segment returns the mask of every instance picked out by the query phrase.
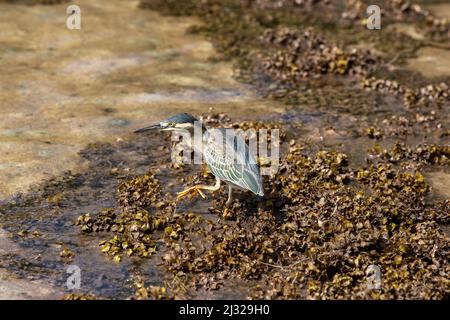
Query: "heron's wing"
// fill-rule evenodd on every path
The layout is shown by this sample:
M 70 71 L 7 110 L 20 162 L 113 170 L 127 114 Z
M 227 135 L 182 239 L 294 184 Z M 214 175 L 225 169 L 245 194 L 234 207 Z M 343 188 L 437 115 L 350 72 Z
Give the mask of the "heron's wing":
M 251 191 L 254 193 L 262 196 L 264 194 L 263 189 L 263 184 L 259 169 L 254 158 L 245 142 L 238 136 L 228 136 L 224 138 L 225 145 L 220 146 L 217 141 L 215 142 L 209 143 L 204 152 L 205 161 L 213 174 L 221 180 L 231 183 L 240 187 Z M 226 149 L 227 144 L 231 149 Z M 224 153 L 224 150 L 229 151 Z

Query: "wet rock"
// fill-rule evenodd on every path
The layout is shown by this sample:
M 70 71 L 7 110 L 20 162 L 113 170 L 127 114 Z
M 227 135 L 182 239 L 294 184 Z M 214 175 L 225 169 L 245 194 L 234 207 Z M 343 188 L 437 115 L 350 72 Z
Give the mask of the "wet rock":
M 38 281 L 33 281 L 17 278 L 11 275 L 5 270 L 0 268 L 0 299 L 5 300 L 9 300 L 48 299 L 54 299 L 62 294 L 60 290 L 45 283 Z
M 425 76 L 429 78 L 438 77 L 443 77 L 450 76 L 450 53 L 449 49 L 429 47 L 425 47 L 418 50 L 415 58 L 409 59 L 407 62 L 408 67 L 413 70 L 421 73 Z
M 450 199 L 450 174 L 445 172 L 435 171 L 436 172 L 431 172 L 425 175 L 429 177 L 429 181 L 431 186 L 439 196 L 443 197 L 446 199 Z

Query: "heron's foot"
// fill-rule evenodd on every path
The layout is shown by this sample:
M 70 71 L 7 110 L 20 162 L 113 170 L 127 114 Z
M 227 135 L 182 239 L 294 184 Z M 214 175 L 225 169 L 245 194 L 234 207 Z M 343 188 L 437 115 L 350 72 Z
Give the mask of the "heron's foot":
M 177 196 L 175 201 L 177 202 L 187 196 L 188 196 L 190 200 L 192 200 L 198 192 L 203 199 L 207 198 L 206 197 L 203 192 L 202 192 L 200 187 L 196 186 L 195 186 L 188 188 L 181 192 L 179 192 Z

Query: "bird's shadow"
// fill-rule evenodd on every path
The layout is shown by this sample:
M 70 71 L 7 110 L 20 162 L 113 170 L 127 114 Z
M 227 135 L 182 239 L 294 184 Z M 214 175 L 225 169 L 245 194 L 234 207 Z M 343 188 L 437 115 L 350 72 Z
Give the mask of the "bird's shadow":
M 272 213 L 275 219 L 277 224 L 282 224 L 284 220 L 284 209 L 289 203 L 287 198 L 283 194 L 276 192 L 269 193 L 264 196 L 257 196 L 244 191 L 235 191 L 233 194 L 233 199 L 231 203 L 226 205 L 227 193 L 221 190 L 221 192 L 217 194 L 211 202 L 211 205 L 208 209 L 209 213 L 232 220 L 239 218 L 250 218 L 257 215 L 263 211 Z

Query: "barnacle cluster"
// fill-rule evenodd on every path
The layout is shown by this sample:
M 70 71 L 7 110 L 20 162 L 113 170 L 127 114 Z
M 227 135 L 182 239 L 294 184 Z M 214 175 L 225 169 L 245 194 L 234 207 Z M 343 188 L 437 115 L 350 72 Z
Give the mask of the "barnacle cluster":
M 386 67 L 405 54 L 409 55 L 428 43 L 436 43 L 429 33 L 422 42 L 396 32 L 369 33 L 359 25 L 348 26 L 344 21 L 353 20 L 360 20 L 367 17 L 367 3 L 362 1 L 346 0 L 341 7 L 332 1 L 289 1 L 207 0 L 201 1 L 191 0 L 183 1 L 161 0 L 153 1 L 141 0 L 141 7 L 153 9 L 166 14 L 183 15 L 194 15 L 200 17 L 204 23 L 192 29 L 209 37 L 223 57 L 234 59 L 239 79 L 256 86 L 264 96 L 284 101 L 291 105 L 299 105 L 312 89 L 312 97 L 321 96 L 321 80 L 326 75 L 342 75 L 339 81 L 359 80 L 363 89 L 390 94 L 403 100 L 404 105 L 410 109 L 419 109 L 423 107 L 439 107 L 449 102 L 449 88 L 444 82 L 439 84 L 426 82 L 410 85 L 410 77 L 405 81 L 398 78 L 398 74 Z M 408 1 L 384 0 L 382 6 L 389 9 L 383 10 L 383 24 L 396 22 L 413 23 L 417 21 L 427 24 L 441 25 L 435 17 L 421 6 Z M 366 46 L 354 47 L 355 42 L 374 42 L 376 51 Z M 307 101 L 313 103 L 314 97 Z M 335 12 L 343 13 L 340 17 Z M 345 14 L 353 10 L 353 14 Z
M 175 213 L 171 196 L 160 200 L 162 188 L 151 174 L 133 178 L 121 184 L 118 200 L 120 214 L 111 209 L 106 209 L 97 214 L 83 215 L 77 221 L 84 232 L 105 231 L 114 236 L 100 243 L 101 250 L 119 262 L 124 255 L 150 258 L 158 249 L 164 268 L 174 276 L 170 288 L 166 285 L 147 287 L 143 281 L 136 282 L 136 299 L 169 299 L 179 297 L 188 297 L 200 287 L 210 290 L 219 290 L 229 278 L 249 284 L 248 298 L 331 298 L 335 299 L 364 298 L 380 299 L 401 298 L 443 299 L 449 297 L 449 238 L 439 226 L 450 223 L 449 200 L 429 204 L 425 201 L 429 188 L 421 172 L 396 166 L 396 161 L 381 161 L 356 168 L 351 168 L 347 155 L 341 152 L 325 150 L 315 151 L 291 141 L 281 163 L 279 175 L 265 178 L 265 199 L 259 202 L 254 197 L 239 197 L 228 207 L 224 206 L 225 190 L 211 204 L 210 212 L 217 215 L 218 220 L 209 219 L 190 212 Z M 419 146 L 413 150 L 403 149 L 400 159 L 407 158 L 427 164 L 442 163 L 448 156 L 448 148 L 432 146 Z M 382 273 L 382 286 L 376 290 L 368 289 L 366 272 L 371 265 L 379 266 Z M 151 183 L 153 192 L 139 184 L 141 179 Z
M 253 131 L 256 135 L 261 130 L 267 130 L 268 135 L 267 137 L 269 143 L 271 140 L 270 132 L 273 128 L 279 130 L 279 138 L 282 142 L 286 140 L 286 134 L 285 130 L 282 130 L 282 126 L 279 122 L 273 121 L 234 121 L 227 115 L 223 113 L 215 113 L 211 107 L 208 113 L 204 114 L 200 117 L 207 128 L 211 128 L 220 127 L 224 128 L 235 129 L 238 133 L 241 129 L 243 133 L 247 133 L 251 134 Z M 246 138 L 250 138 L 248 135 Z
M 450 87 L 445 83 L 441 83 L 436 85 L 429 85 L 416 89 L 409 89 L 405 90 L 404 98 L 404 102 L 407 107 L 426 106 L 432 105 L 436 105 L 440 106 L 445 102 L 450 102 Z
M 134 255 L 142 257 L 147 257 L 156 251 L 156 244 L 152 238 L 151 235 L 154 230 L 163 228 L 165 220 L 154 216 L 150 216 L 147 211 L 127 212 L 123 212 L 118 218 L 114 213 L 105 220 L 105 210 L 96 217 L 91 217 L 90 214 L 83 215 L 79 217 L 76 224 L 86 233 L 94 232 L 98 232 L 103 230 L 112 232 L 114 235 L 112 239 L 100 241 L 101 251 L 111 256 L 118 263 L 121 259 L 121 255 L 125 253 L 129 256 Z
M 396 81 L 386 80 L 382 79 L 378 79 L 374 77 L 370 77 L 362 80 L 362 84 L 363 88 L 365 88 L 369 90 L 372 90 L 384 93 L 402 94 L 405 92 L 405 88 L 402 86 Z
M 91 213 L 87 213 L 78 217 L 76 225 L 80 226 L 82 231 L 88 233 L 93 232 L 110 231 L 113 225 L 116 218 L 115 208 L 104 208 L 95 218 L 91 217 Z
M 167 288 L 166 287 L 158 286 L 151 286 L 147 287 L 144 280 L 140 277 L 139 277 L 134 281 L 134 285 L 136 288 L 136 292 L 134 298 L 138 300 L 145 300 L 151 298 L 158 300 L 169 300 L 174 298 L 173 294 L 169 293 Z
M 82 294 L 73 293 L 65 295 L 59 300 L 98 300 L 98 299 L 95 295 L 91 294 Z
M 285 0 L 275 1 L 267 0 L 258 1 L 258 6 L 263 9 L 273 9 L 286 8 L 290 9 L 295 8 L 300 8 L 304 10 L 310 10 L 319 8 L 324 8 L 328 7 L 332 5 L 332 1 L 328 0 Z M 248 3 L 252 4 L 252 1 L 248 1 Z
M 85 233 L 100 232 L 106 232 L 113 235 L 110 239 L 99 241 L 100 250 L 119 263 L 123 256 L 135 256 L 143 258 L 148 258 L 157 251 L 159 242 L 168 243 L 179 240 L 185 232 L 193 230 L 205 222 L 203 218 L 192 213 L 176 213 L 173 198 L 169 195 L 162 195 L 159 181 L 150 173 L 123 181 L 119 184 L 116 208 L 105 208 L 98 213 L 87 213 L 79 216 L 75 224 Z
M 382 149 L 378 144 L 369 150 L 369 155 L 372 160 L 375 158 L 393 163 L 397 163 L 401 161 L 410 160 L 419 163 L 442 165 L 450 165 L 450 146 L 446 145 L 441 146 L 439 145 L 433 145 L 421 144 L 413 148 L 403 143 L 397 143 L 389 149 Z
M 377 139 L 377 140 L 381 139 L 384 135 L 383 131 L 380 128 L 373 126 L 367 128 L 366 129 L 365 127 L 364 132 L 369 138 L 373 139 Z
M 383 23 L 386 24 L 400 21 L 404 22 L 405 21 L 419 23 L 427 28 L 427 31 L 431 34 L 441 34 L 447 37 L 446 33 L 450 30 L 450 21 L 445 18 L 441 18 L 434 15 L 420 5 L 407 0 L 384 0 L 380 6 L 383 8 Z M 357 21 L 367 17 L 366 12 L 367 5 L 364 1 L 358 0 L 346 0 L 346 9 L 342 14 L 342 18 Z
M 324 39 L 315 34 L 311 28 L 301 32 L 284 27 L 277 30 L 267 30 L 264 36 L 264 40 L 273 47 L 277 48 L 276 52 L 270 55 L 265 59 L 264 66 L 268 73 L 277 79 L 284 80 L 297 80 L 328 73 L 341 74 L 362 74 L 367 72 L 375 62 L 375 58 L 368 52 L 361 52 L 355 49 L 349 52 L 344 51 L 336 46 L 330 44 Z
M 106 208 L 94 216 L 89 213 L 82 215 L 77 219 L 76 223 L 82 231 L 87 233 L 107 231 L 115 234 L 111 239 L 101 241 L 99 244 L 101 251 L 112 257 L 115 261 L 119 262 L 122 255 L 147 257 L 156 251 L 156 243 L 152 237 L 152 233 L 157 230 L 162 231 L 170 223 L 171 219 L 165 215 L 151 215 L 149 211 L 142 209 L 151 207 L 155 208 L 166 209 L 166 203 L 160 200 L 160 186 L 158 180 L 151 174 L 146 174 L 123 182 L 119 185 L 117 201 L 120 212 L 118 215 L 114 208 Z
M 72 251 L 64 245 L 63 244 L 62 249 L 60 252 L 60 256 L 61 258 L 71 260 L 74 256 L 75 255 L 73 251 Z
M 424 87 L 416 88 L 412 88 L 402 85 L 395 81 L 380 79 L 373 77 L 363 79 L 362 86 L 366 89 L 386 93 L 391 93 L 402 97 L 405 106 L 409 108 L 418 107 L 440 106 L 444 103 L 448 103 L 450 100 L 450 87 L 444 82 L 437 84 L 431 84 Z
M 299 146 L 291 143 L 290 149 L 283 162 L 283 167 L 280 177 L 267 180 L 266 187 L 270 199 L 256 206 L 249 200 L 224 209 L 220 202 L 215 204 L 215 212 L 232 212 L 234 221 L 227 223 L 225 219 L 207 225 L 194 234 L 186 232 L 180 241 L 172 243 L 163 259 L 169 271 L 191 275 L 197 285 L 208 278 L 207 285 L 208 289 L 225 276 L 258 282 L 248 297 L 255 298 L 372 298 L 376 299 L 399 298 L 446 298 L 450 293 L 449 289 L 448 238 L 440 229 L 438 223 L 449 223 L 449 212 L 443 203 L 430 207 L 425 204 L 424 198 L 429 189 L 420 172 L 409 172 L 384 163 L 355 169 L 348 168 L 346 156 L 337 152 L 321 151 L 309 154 Z M 378 265 L 383 273 L 383 287 L 379 290 L 367 290 L 366 270 L 371 265 Z M 255 208 L 251 214 L 249 208 Z M 199 235 L 204 241 L 198 241 Z
M 118 190 L 118 201 L 120 205 L 126 207 L 130 206 L 143 208 L 148 207 L 155 203 L 158 198 L 160 194 L 160 188 L 159 181 L 151 174 L 147 174 L 145 175 L 136 177 L 133 179 L 125 181 L 119 185 Z
M 409 110 L 403 115 L 394 115 L 389 117 L 377 119 L 370 126 L 364 127 L 360 130 L 363 134 L 372 139 L 381 140 L 390 140 L 395 143 L 399 137 L 402 140 L 412 137 L 421 137 L 428 136 L 435 137 L 433 142 L 438 143 L 445 144 L 445 137 L 450 136 L 450 130 L 447 124 L 443 119 L 445 110 L 433 110 L 424 109 L 419 110 L 413 109 L 415 110 Z

